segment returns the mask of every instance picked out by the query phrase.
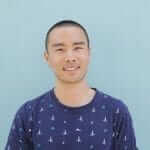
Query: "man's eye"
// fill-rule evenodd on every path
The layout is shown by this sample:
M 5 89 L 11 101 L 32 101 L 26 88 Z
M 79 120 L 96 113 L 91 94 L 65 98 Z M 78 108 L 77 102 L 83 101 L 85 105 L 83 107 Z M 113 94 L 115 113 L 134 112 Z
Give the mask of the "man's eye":
M 76 47 L 73 49 L 78 50 L 84 49 L 81 47 Z
M 63 49 L 56 49 L 56 51 L 63 51 Z

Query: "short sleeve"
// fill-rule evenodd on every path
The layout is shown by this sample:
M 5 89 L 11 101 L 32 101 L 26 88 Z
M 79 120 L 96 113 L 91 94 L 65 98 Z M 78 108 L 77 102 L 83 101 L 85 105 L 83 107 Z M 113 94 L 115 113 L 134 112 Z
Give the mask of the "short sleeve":
M 114 133 L 113 144 L 114 150 L 138 150 L 136 146 L 136 141 L 135 134 L 132 121 L 131 114 L 130 114 L 128 109 L 126 105 L 121 101 L 120 100 L 116 100 L 116 104 L 113 105 L 113 111 L 114 109 L 113 116 L 113 127 Z
M 25 104 L 21 106 L 15 115 L 9 134 L 5 149 L 6 150 L 33 150 L 32 137 L 31 139 L 32 131 L 31 127 L 32 121 L 32 116 L 28 117 L 28 114 L 31 112 L 28 107 L 29 107 L 28 104 Z

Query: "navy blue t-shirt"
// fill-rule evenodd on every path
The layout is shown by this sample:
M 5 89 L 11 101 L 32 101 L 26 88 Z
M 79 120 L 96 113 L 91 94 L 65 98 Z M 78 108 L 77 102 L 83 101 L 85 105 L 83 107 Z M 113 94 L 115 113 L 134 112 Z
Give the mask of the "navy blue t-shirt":
M 126 105 L 122 101 L 105 94 L 94 87 L 93 89 L 97 92 L 91 102 L 83 106 L 77 107 L 73 107 L 67 106 L 61 103 L 56 96 L 53 88 L 49 91 L 38 97 L 23 104 L 19 109 L 16 114 L 12 124 L 5 150 L 136 150 L 136 141 L 131 116 Z

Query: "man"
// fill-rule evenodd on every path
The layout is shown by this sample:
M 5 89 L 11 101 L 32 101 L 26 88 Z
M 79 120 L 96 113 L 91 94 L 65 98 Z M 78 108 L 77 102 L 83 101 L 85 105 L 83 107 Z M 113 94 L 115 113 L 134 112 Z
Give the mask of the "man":
M 12 125 L 5 150 L 136 150 L 136 141 L 131 117 L 127 107 L 123 102 L 108 95 L 107 95 L 95 88 L 91 88 L 88 84 L 85 78 L 90 60 L 90 52 L 91 54 L 89 39 L 87 32 L 84 27 L 75 21 L 67 20 L 63 20 L 52 26 L 49 30 L 46 37 L 44 57 L 50 67 L 53 71 L 56 78 L 55 87 L 49 91 L 38 97 L 25 103 L 17 112 Z

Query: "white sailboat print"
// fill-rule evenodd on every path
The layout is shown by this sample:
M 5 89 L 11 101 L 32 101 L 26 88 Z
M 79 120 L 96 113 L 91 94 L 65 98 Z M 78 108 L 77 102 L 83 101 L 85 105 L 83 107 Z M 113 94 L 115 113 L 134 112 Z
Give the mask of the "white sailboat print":
M 125 141 L 127 141 L 127 137 L 125 135 L 124 140 Z
M 93 130 L 92 129 L 90 136 L 95 136 L 95 134 Z
M 119 108 L 117 108 L 116 113 L 117 115 L 120 111 Z
M 103 121 L 103 122 L 107 122 L 108 121 L 106 117 L 106 115 Z
M 43 107 L 41 107 L 40 112 L 43 112 L 44 111 Z
M 41 135 L 41 131 L 40 128 L 37 134 L 37 135 Z
M 52 139 L 51 135 L 48 141 L 51 143 L 53 142 L 53 137 Z
M 67 135 L 67 133 L 66 128 L 63 133 L 63 135 Z
M 102 143 L 104 145 L 106 145 L 106 142 L 105 137 Z
M 92 112 L 96 112 L 96 110 L 94 106 L 92 109 Z
M 54 121 L 55 120 L 55 116 L 53 115 L 52 114 L 51 120 Z
M 79 119 L 81 121 L 83 121 L 83 117 L 81 115 Z
M 75 130 L 80 132 L 82 130 L 78 128 L 75 128 L 77 129 Z
M 79 144 L 81 141 L 81 140 L 80 136 L 78 136 L 77 141 Z

